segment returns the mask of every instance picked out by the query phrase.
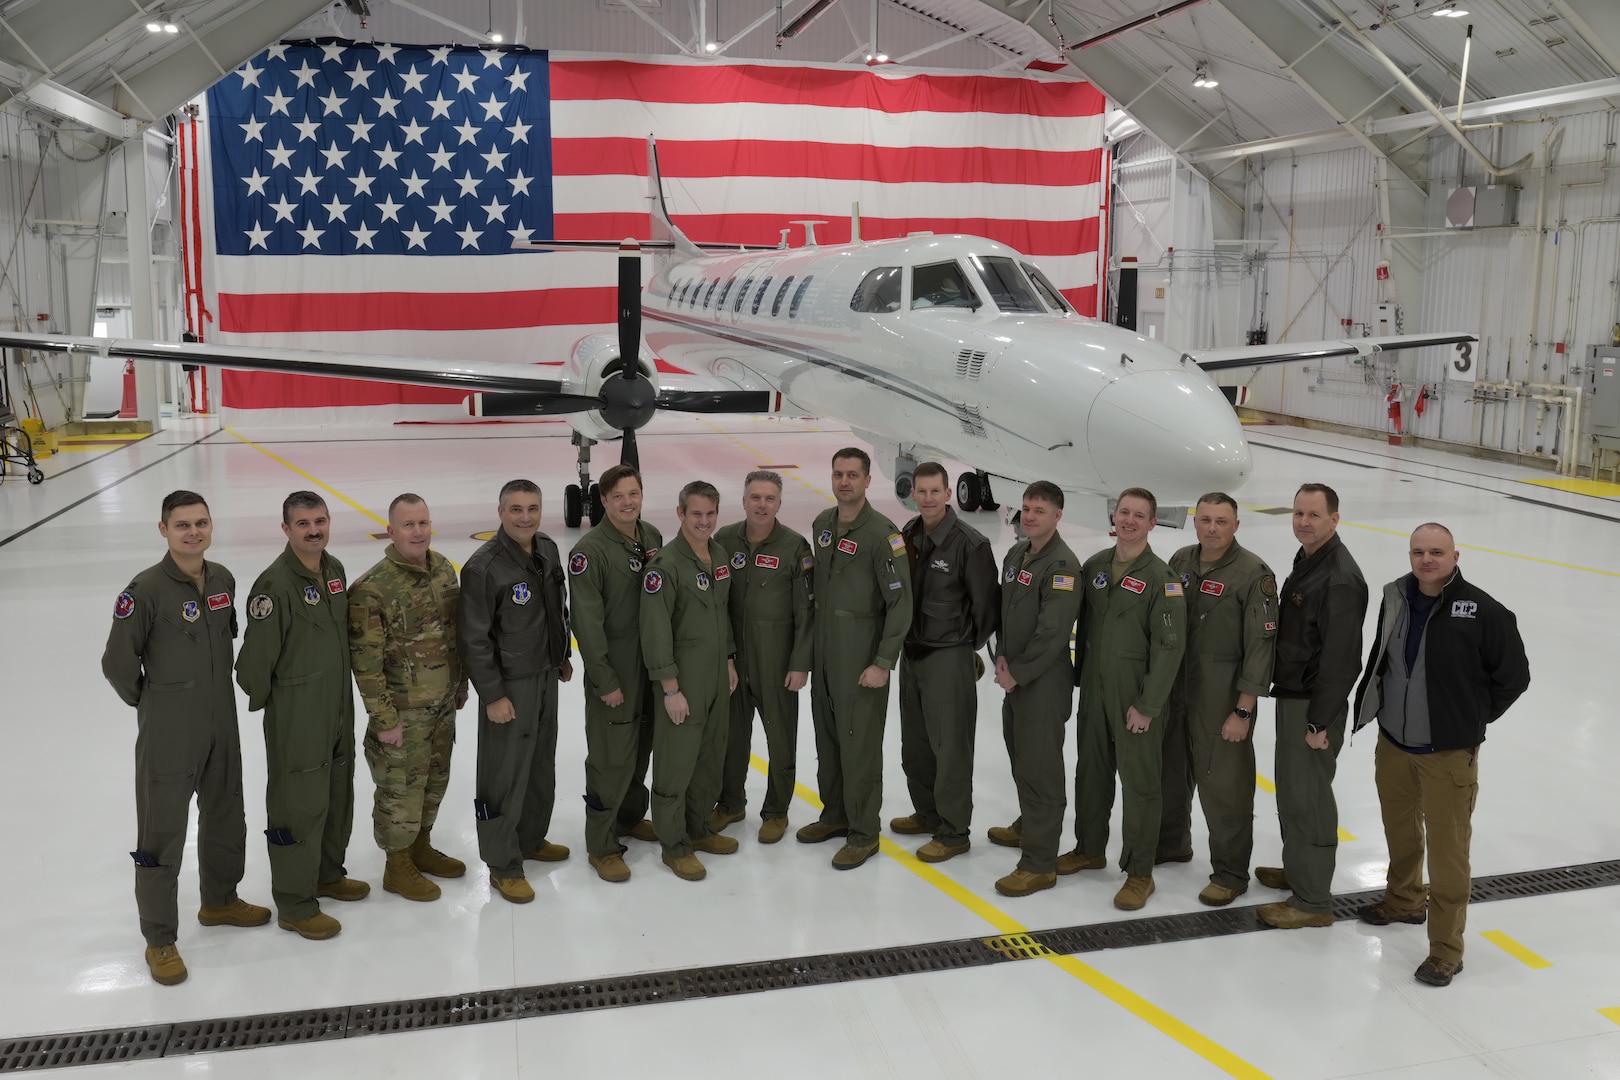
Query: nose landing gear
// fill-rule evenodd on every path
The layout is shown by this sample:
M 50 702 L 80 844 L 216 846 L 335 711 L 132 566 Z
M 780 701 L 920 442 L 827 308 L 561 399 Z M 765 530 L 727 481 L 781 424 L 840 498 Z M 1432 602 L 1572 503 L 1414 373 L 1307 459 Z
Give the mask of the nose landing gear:
M 575 433 L 572 439 L 579 452 L 577 460 L 579 483 L 567 485 L 564 492 L 564 523 L 567 528 L 578 528 L 587 515 L 592 526 L 599 524 L 605 513 L 599 486 L 590 480 L 590 451 L 593 441 Z
M 970 473 L 964 473 L 959 476 L 956 487 L 956 496 L 959 509 L 964 512 L 985 511 L 997 511 L 1000 507 L 993 497 L 989 476 L 981 470 Z

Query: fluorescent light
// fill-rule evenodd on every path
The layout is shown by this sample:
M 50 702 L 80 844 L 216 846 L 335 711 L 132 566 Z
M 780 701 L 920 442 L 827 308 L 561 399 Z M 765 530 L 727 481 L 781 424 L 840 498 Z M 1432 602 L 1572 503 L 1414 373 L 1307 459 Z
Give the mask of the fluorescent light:
M 498 44 L 503 41 L 503 36 L 498 32 L 494 32 L 489 35 L 491 41 Z
M 162 28 L 164 33 L 171 34 L 177 34 L 179 30 L 178 26 L 171 22 L 164 23 Z
M 162 33 L 164 28 L 162 24 L 155 22 L 150 22 L 145 25 L 145 29 L 151 33 Z

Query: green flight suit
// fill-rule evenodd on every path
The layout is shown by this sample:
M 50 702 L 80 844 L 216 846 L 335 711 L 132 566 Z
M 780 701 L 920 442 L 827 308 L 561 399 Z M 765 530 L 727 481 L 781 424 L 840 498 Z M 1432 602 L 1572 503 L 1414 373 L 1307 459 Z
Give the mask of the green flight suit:
M 103 673 L 121 699 L 138 710 L 135 764 L 137 835 L 135 894 L 142 932 L 151 948 L 175 944 L 178 929 L 177 878 L 185 846 L 191 796 L 197 794 L 200 892 L 203 906 L 233 905 L 245 866 L 245 820 L 242 795 L 242 770 L 235 695 L 231 680 L 233 642 L 238 630 L 234 578 L 225 567 L 206 561 L 201 589 L 166 553 L 161 562 L 138 573 L 115 603 L 114 618 L 102 660 Z
M 289 546 L 256 580 L 245 608 L 249 616 L 236 666 L 238 683 L 247 695 L 249 710 L 263 709 L 267 767 L 266 830 L 274 902 L 280 919 L 297 922 L 319 912 L 317 885 L 343 878 L 354 813 L 355 723 L 349 642 L 347 577 L 341 562 L 323 551 L 319 573 L 310 573 Z
M 678 534 L 651 559 L 643 575 L 643 597 L 640 607 L 641 638 L 648 674 L 654 685 L 654 740 L 651 789 L 653 822 L 666 854 L 676 859 L 693 854 L 693 842 L 712 833 L 707 821 L 719 793 L 729 725 L 730 695 L 729 659 L 735 651 L 729 607 L 732 573 L 725 548 L 709 543 L 710 564 L 702 562 L 683 534 Z M 669 718 L 660 680 L 675 679 L 690 708 L 689 714 L 679 726 Z
M 746 806 L 745 782 L 750 763 L 753 715 L 759 712 L 769 754 L 766 793 L 761 812 L 762 819 L 785 818 L 795 790 L 799 695 L 784 688 L 788 671 L 810 672 L 812 661 L 813 603 L 810 591 L 814 562 L 807 539 L 778 522 L 763 542 L 750 544 L 743 521 L 718 529 L 711 540 L 729 556 L 732 578 L 729 604 L 739 683 L 731 698 L 729 731 L 718 807 L 728 812 L 742 813 Z
M 861 847 L 877 844 L 880 834 L 883 735 L 890 687 L 860 687 L 859 675 L 870 665 L 894 671 L 913 613 L 903 538 L 891 522 L 866 502 L 852 523 L 840 523 L 836 506 L 817 515 L 812 529 L 815 560 L 812 590 L 815 602 L 812 701 L 818 759 L 818 786 L 823 805 L 820 822 L 848 827 L 848 844 Z
M 589 855 L 600 858 L 627 850 L 617 837 L 643 820 L 650 802 L 646 779 L 652 748 L 652 701 L 641 647 L 640 611 L 643 569 L 664 543 L 658 529 L 638 519 L 635 538 L 625 536 L 606 519 L 579 539 L 571 551 L 568 568 L 573 631 L 583 668 L 587 750 L 585 763 L 586 845 Z M 623 704 L 611 708 L 600 699 L 616 690 L 623 691 Z
M 1118 581 L 1111 580 L 1115 547 L 1094 554 L 1083 566 L 1077 588 L 1082 596 L 1077 662 L 1080 697 L 1078 706 L 1076 788 L 1076 851 L 1089 856 L 1105 855 L 1115 791 L 1116 767 L 1124 798 L 1120 867 L 1135 878 L 1152 875 L 1161 815 L 1161 745 L 1166 727 L 1161 719 L 1186 646 L 1184 591 L 1178 577 L 1147 546 L 1126 568 Z M 1131 707 L 1154 721 L 1143 734 L 1126 730 L 1127 710 Z
M 1073 699 L 1074 666 L 1069 649 L 1081 603 L 1078 557 L 1056 532 L 1038 554 L 1030 554 L 1030 540 L 1016 542 L 1003 561 L 996 657 L 1007 661 L 1009 673 L 1018 685 L 1003 698 L 1003 731 L 1018 795 L 1020 816 L 1013 828 L 1021 835 L 1019 869 L 1038 874 L 1054 874 L 1067 799 L 1064 754 L 1065 729 Z
M 1162 858 L 1192 851 L 1191 798 L 1195 784 L 1208 827 L 1212 882 L 1234 889 L 1246 888 L 1252 854 L 1256 765 L 1253 737 L 1257 718 L 1250 722 L 1248 734 L 1241 742 L 1227 742 L 1220 733 L 1242 692 L 1265 697 L 1270 687 L 1278 613 L 1276 578 L 1263 560 L 1234 541 L 1225 555 L 1206 571 L 1202 568 L 1200 544 L 1188 545 L 1171 556 L 1168 567 L 1181 579 L 1188 609 L 1186 652 L 1168 704 L 1162 754 L 1162 815 L 1157 853 Z
M 348 610 L 351 665 L 369 719 L 363 747 L 375 785 L 373 823 L 377 846 L 390 852 L 410 849 L 418 835 L 431 830 L 448 784 L 458 698 L 464 700 L 469 682 L 460 661 L 457 639 L 460 587 L 455 570 L 444 556 L 429 549 L 426 569 L 410 565 L 390 543 L 382 559 L 351 584 Z M 379 740 L 377 734 L 401 725 L 404 745 L 397 747 Z
M 463 564 L 458 640 L 465 668 L 478 697 L 477 774 L 474 805 L 480 854 L 494 879 L 524 878 L 524 853 L 539 851 L 545 844 L 554 809 L 559 671 L 570 655 L 563 568 L 557 544 L 543 532 L 534 534 L 532 552 L 521 547 L 502 528 Z M 487 706 L 504 698 L 513 706 L 514 718 L 503 724 L 490 720 Z

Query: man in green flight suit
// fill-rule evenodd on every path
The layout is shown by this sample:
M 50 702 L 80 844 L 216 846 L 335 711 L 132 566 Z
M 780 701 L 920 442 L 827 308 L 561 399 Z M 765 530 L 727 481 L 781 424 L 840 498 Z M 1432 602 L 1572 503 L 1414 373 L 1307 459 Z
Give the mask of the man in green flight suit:
M 833 454 L 831 483 L 838 506 L 819 513 L 814 523 L 815 562 L 812 592 L 815 599 L 812 702 L 818 760 L 818 787 L 824 806 L 819 820 L 797 830 L 796 837 L 801 843 L 818 843 L 837 836 L 848 837 L 831 864 L 840 871 L 861 866 L 878 850 L 882 788 L 882 739 L 888 704 L 890 674 L 896 664 L 910 624 L 912 607 L 909 575 L 904 571 L 905 541 L 892 522 L 872 508 L 865 497 L 871 482 L 869 455 L 850 446 Z
M 267 767 L 266 826 L 273 895 L 280 927 L 312 940 L 331 938 L 341 930 L 339 921 L 321 910 L 318 897 L 356 902 L 369 894 L 370 885 L 347 877 L 344 862 L 353 822 L 355 747 L 353 697 L 349 644 L 347 577 L 343 565 L 327 551 L 331 520 L 324 499 L 310 491 L 295 491 L 284 500 L 282 530 L 289 541 L 285 550 L 256 580 L 246 607 L 249 617 L 236 667 L 237 681 L 247 696 L 250 710 L 263 709 Z
M 587 751 L 585 763 L 586 845 L 589 863 L 605 882 L 623 882 L 631 877 L 620 836 L 652 841 L 658 838 L 652 822 L 644 818 L 650 802 L 645 780 L 652 748 L 652 706 L 642 654 L 640 620 L 643 569 L 663 544 L 659 530 L 641 520 L 642 480 L 636 468 L 622 464 L 606 469 L 599 481 L 606 519 L 581 537 L 572 549 L 568 565 L 573 631 L 584 670 Z
M 682 880 L 701 881 L 707 871 L 694 853 L 734 854 L 739 842 L 711 830 L 708 817 L 719 792 L 729 726 L 730 696 L 738 681 L 729 607 L 732 572 L 725 550 L 709 542 L 718 522 L 719 493 L 711 484 L 695 480 L 681 489 L 677 509 L 681 532 L 651 559 L 643 575 L 643 599 L 640 606 L 641 639 L 649 676 L 660 683 L 661 695 L 655 699 L 652 780 L 652 816 L 663 850 L 662 860 Z
M 458 642 L 465 667 L 477 694 L 479 707 L 475 808 L 479 847 L 495 891 L 514 904 L 531 902 L 535 894 L 524 873 L 523 861 L 559 862 L 569 857 L 569 848 L 546 840 L 554 805 L 559 682 L 572 678 L 563 568 L 557 544 L 539 529 L 542 504 L 540 489 L 530 480 L 507 481 L 498 495 L 499 530 L 462 567 Z
M 390 544 L 381 560 L 352 583 L 348 605 L 351 664 L 369 719 L 364 748 L 375 786 L 373 820 L 376 843 L 387 853 L 383 887 L 411 901 L 431 901 L 440 897 L 440 887 L 422 876 L 461 877 L 466 865 L 431 846 L 431 832 L 448 783 L 456 713 L 468 700 L 468 680 L 459 658 L 457 631 L 460 589 L 455 569 L 443 555 L 431 550 L 432 525 L 428 507 L 419 495 L 408 493 L 395 497 L 388 510 Z
M 990 829 L 991 842 L 1022 848 L 1016 870 L 995 882 L 997 892 L 1008 897 L 1020 897 L 1053 887 L 1064 812 L 1067 804 L 1063 746 L 1073 695 L 1074 667 L 1069 648 L 1082 598 L 1076 587 L 1080 561 L 1056 530 L 1063 514 L 1064 494 L 1050 481 L 1035 481 L 1025 490 L 1019 522 L 1024 539 L 1013 545 L 1002 564 L 1000 623 L 996 648 L 995 682 L 1005 693 L 1002 712 L 1004 736 L 1017 789 L 1021 817 L 1010 827 Z
M 784 836 L 795 786 L 798 727 L 798 693 L 808 682 L 813 646 L 811 581 L 814 562 L 807 539 L 779 522 L 783 483 L 779 473 L 757 469 L 745 477 L 744 520 L 717 530 L 712 541 L 729 557 L 731 569 L 730 611 L 739 680 L 731 699 L 731 714 L 720 794 L 709 823 L 716 832 L 745 817 L 745 781 L 750 763 L 753 717 L 757 709 L 765 732 L 769 757 L 766 792 L 758 835 L 760 843 L 776 843 Z
M 136 575 L 115 603 L 114 619 L 102 660 L 102 672 L 122 700 L 138 709 L 135 757 L 137 849 L 131 854 L 135 864 L 135 894 L 149 971 L 158 984 L 173 985 L 185 980 L 188 972 L 175 944 L 178 933 L 178 876 L 185 845 L 191 796 L 198 796 L 198 849 L 201 902 L 197 917 L 203 925 L 259 926 L 269 921 L 269 909 L 241 901 L 235 890 L 244 873 L 245 835 L 240 748 L 234 689 L 231 684 L 232 643 L 237 633 L 234 578 L 226 568 L 203 558 L 211 543 L 212 519 L 202 495 L 180 489 L 163 499 L 159 529 L 169 548 L 163 560 Z
M 1161 743 L 1166 725 L 1153 721 L 1163 713 L 1185 649 L 1185 604 L 1182 584 L 1149 548 L 1149 534 L 1156 523 L 1156 498 L 1143 488 L 1129 488 L 1120 494 L 1113 516 L 1117 543 L 1088 558 L 1081 571 L 1082 604 L 1076 668 L 1081 697 L 1078 710 L 1076 786 L 1076 849 L 1057 860 L 1057 873 L 1103 868 L 1114 799 L 1116 766 L 1124 800 L 1120 865 L 1128 877 L 1113 901 L 1120 910 L 1140 910 L 1155 889 L 1152 873 L 1160 826 Z
M 1207 821 L 1212 874 L 1198 898 L 1208 906 L 1225 906 L 1247 890 L 1253 843 L 1253 814 L 1256 773 L 1253 728 L 1258 698 L 1269 692 L 1278 617 L 1276 580 L 1268 565 L 1237 542 L 1238 517 L 1236 500 L 1223 492 L 1202 495 L 1195 507 L 1194 526 L 1199 541 L 1176 552 L 1168 563 L 1180 578 L 1189 608 L 1186 652 L 1165 716 L 1162 768 L 1163 808 L 1156 862 L 1191 861 L 1191 799 L 1195 785 Z

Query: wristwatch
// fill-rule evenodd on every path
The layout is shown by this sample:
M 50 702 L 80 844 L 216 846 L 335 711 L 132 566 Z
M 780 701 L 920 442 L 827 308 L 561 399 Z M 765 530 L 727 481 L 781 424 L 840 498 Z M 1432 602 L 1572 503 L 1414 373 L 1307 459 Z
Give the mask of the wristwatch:
M 1314 723 L 1313 723 L 1307 722 L 1307 733 L 1311 735 L 1321 734 L 1326 729 Z
M 678 687 L 677 689 L 665 691 L 663 696 L 667 699 L 682 693 Z
M 1254 716 L 1253 711 L 1240 707 L 1234 708 L 1234 714 L 1240 719 L 1247 722 L 1252 720 Z

